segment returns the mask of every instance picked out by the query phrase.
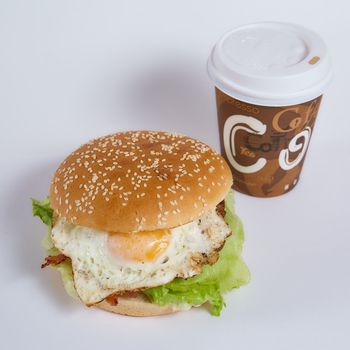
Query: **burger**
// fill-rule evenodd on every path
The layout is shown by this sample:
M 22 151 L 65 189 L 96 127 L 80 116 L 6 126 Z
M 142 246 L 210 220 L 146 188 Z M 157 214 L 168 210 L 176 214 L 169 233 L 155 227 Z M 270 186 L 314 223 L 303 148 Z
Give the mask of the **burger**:
M 46 257 L 42 267 L 51 266 L 60 272 L 66 291 L 84 304 L 120 314 L 134 316 L 152 316 L 172 313 L 207 304 L 213 315 L 219 315 L 225 303 L 222 294 L 249 282 L 249 271 L 240 256 L 244 237 L 242 225 L 233 208 L 232 177 L 229 167 L 221 156 L 205 144 L 186 136 L 174 133 L 150 131 L 128 131 L 100 137 L 85 144 L 72 153 L 62 162 L 53 176 L 48 197 L 41 201 L 32 199 L 33 216 L 39 216 L 48 227 L 48 232 L 42 243 L 46 251 Z

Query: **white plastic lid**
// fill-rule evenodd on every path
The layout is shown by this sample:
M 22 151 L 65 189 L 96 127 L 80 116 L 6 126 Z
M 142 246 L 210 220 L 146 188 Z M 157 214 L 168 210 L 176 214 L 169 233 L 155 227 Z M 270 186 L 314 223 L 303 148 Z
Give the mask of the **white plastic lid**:
M 231 96 L 240 100 L 258 105 L 273 106 L 280 106 L 291 105 L 305 102 L 322 95 L 332 76 L 330 58 L 326 47 L 322 39 L 312 31 L 298 25 L 274 22 L 262 22 L 239 27 L 225 34 L 214 47 L 208 61 L 208 71 L 209 75 L 219 89 Z

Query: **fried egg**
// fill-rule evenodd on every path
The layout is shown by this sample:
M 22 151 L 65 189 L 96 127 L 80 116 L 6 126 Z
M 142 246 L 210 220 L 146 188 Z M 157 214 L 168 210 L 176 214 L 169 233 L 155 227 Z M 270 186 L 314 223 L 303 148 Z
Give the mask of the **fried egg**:
M 85 304 L 90 305 L 97 303 L 113 293 L 124 291 L 147 288 L 166 284 L 177 277 L 188 278 L 201 272 L 201 266 L 209 261 L 211 257 L 220 249 L 231 232 L 222 217 L 218 215 L 214 209 L 197 220 L 172 229 L 129 233 L 111 233 L 68 223 L 64 218 L 59 218 L 52 230 L 52 237 L 55 247 L 71 259 L 75 285 L 78 295 Z

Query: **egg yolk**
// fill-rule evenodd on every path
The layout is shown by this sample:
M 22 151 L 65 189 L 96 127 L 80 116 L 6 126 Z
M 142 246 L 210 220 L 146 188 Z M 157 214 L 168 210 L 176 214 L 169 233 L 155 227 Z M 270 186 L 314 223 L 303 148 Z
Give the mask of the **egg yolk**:
M 148 262 L 156 260 L 167 248 L 171 239 L 171 235 L 169 230 L 157 230 L 153 231 L 142 231 L 135 233 L 115 233 L 109 234 L 108 243 L 109 248 L 113 255 L 120 257 L 126 260 L 130 260 L 138 262 Z

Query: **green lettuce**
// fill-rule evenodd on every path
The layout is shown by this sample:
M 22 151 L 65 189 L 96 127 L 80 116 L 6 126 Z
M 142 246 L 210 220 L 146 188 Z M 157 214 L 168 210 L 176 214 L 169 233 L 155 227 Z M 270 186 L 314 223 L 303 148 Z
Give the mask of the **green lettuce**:
M 49 197 L 46 197 L 43 201 L 32 199 L 32 210 L 33 216 L 38 216 L 41 220 L 48 228 L 48 232 L 41 241 L 41 245 L 45 251 L 47 256 L 57 256 L 61 252 L 55 247 L 51 237 L 52 220 L 53 216 L 53 210 L 50 205 Z M 70 296 L 74 298 L 78 298 L 74 283 L 71 261 L 67 260 L 55 265 L 49 265 L 59 271 L 60 273 L 63 284 L 66 291 Z
M 44 224 L 51 228 L 52 224 L 53 210 L 50 205 L 50 201 L 48 196 L 42 200 L 41 201 L 36 199 L 32 198 L 32 210 L 33 216 L 37 216 L 41 219 Z
M 72 265 L 70 260 L 66 260 L 56 265 L 50 265 L 54 268 L 60 272 L 61 277 L 63 285 L 66 291 L 71 297 L 75 299 L 79 299 L 78 295 L 76 291 L 74 281 L 73 274 Z
M 169 304 L 181 305 L 185 304 L 194 306 L 198 306 L 208 302 L 211 306 L 211 311 L 212 315 L 219 316 L 221 311 L 225 304 L 222 294 L 236 288 L 248 283 L 250 279 L 250 274 L 248 268 L 241 258 L 241 254 L 244 237 L 243 225 L 241 221 L 234 211 L 233 204 L 233 194 L 231 191 L 225 200 L 225 206 L 226 212 L 225 219 L 233 233 L 227 240 L 223 248 L 220 253 L 218 261 L 213 265 L 207 265 L 203 267 L 202 273 L 194 277 L 186 279 L 178 278 L 165 285 L 148 289 L 143 291 L 152 302 L 163 306 Z

